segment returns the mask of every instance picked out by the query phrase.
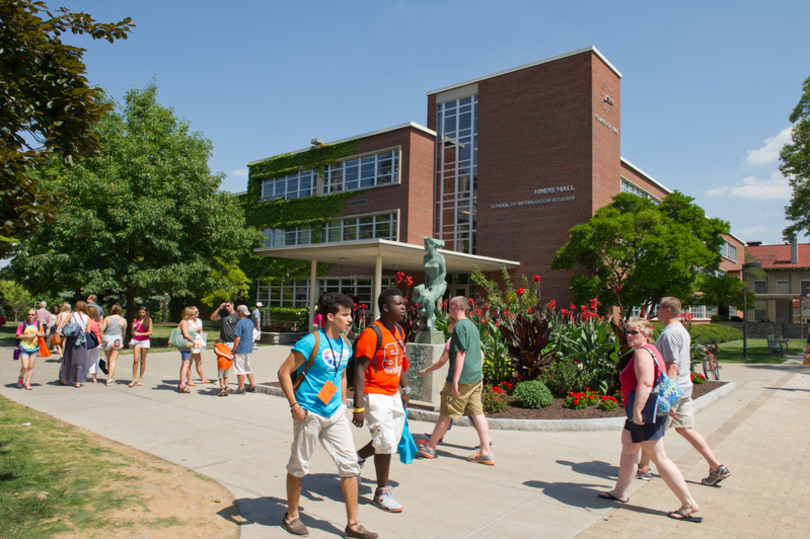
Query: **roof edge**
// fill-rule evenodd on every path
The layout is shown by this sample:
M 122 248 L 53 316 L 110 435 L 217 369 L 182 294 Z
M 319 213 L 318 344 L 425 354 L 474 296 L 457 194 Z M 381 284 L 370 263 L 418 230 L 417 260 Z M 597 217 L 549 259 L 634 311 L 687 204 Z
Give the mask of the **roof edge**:
M 427 92 L 428 96 L 461 87 L 481 81 L 536 66 L 588 52 L 592 52 L 598 56 L 606 65 L 610 69 L 620 78 L 622 78 L 621 72 L 594 46 L 590 46 L 579 49 L 518 66 L 451 85 Z
M 648 174 L 635 165 L 630 162 L 625 158 L 621 156 L 621 162 L 630 168 L 635 172 L 639 174 L 652 183 L 664 191 L 669 195 L 674 192 L 653 178 Z
M 423 132 L 431 136 L 435 137 L 437 133 L 431 129 L 411 121 L 386 128 L 329 142 L 325 143 L 331 145 L 364 138 L 397 130 L 407 128 L 413 128 Z M 269 157 L 249 162 L 247 165 L 250 166 L 275 157 L 274 155 Z M 286 153 L 295 154 L 310 150 L 312 146 L 297 150 Z

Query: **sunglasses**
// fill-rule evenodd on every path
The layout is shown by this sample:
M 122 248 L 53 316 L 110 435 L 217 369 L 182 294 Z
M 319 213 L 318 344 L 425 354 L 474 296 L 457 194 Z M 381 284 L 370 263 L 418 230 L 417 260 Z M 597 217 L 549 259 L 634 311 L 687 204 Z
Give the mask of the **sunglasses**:
M 641 332 L 637 330 L 632 330 L 634 331 L 629 331 L 625 333 L 628 335 L 637 335 L 641 333 Z
M 27 316 L 36 316 L 36 313 L 27 313 Z

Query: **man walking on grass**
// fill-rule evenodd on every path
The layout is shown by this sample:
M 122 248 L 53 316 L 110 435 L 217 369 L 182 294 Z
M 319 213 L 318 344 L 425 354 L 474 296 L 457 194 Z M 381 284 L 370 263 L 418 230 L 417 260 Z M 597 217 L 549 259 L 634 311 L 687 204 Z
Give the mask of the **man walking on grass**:
M 377 480 L 377 488 L 374 494 L 373 505 L 385 511 L 395 513 L 403 512 L 402 505 L 394 499 L 389 481 L 389 474 L 392 454 L 396 453 L 403 431 L 410 390 L 407 381 L 408 360 L 405 353 L 404 332 L 399 323 L 404 319 L 406 312 L 406 301 L 399 290 L 391 289 L 382 292 L 378 299 L 380 318 L 362 332 L 355 345 L 356 366 L 353 423 L 361 428 L 366 419 L 373 439 L 358 451 L 360 465 L 373 455 Z
M 451 299 L 448 310 L 449 314 L 457 320 L 452 336 L 449 351 L 449 370 L 445 385 L 441 393 L 441 405 L 439 417 L 429 441 L 421 440 L 417 443 L 418 456 L 430 459 L 436 458 L 436 447 L 448 429 L 451 420 L 457 420 L 464 416 L 471 416 L 480 441 L 479 451 L 466 459 L 470 462 L 491 465 L 495 464 L 494 455 L 491 451 L 487 420 L 484 414 L 482 399 L 483 378 L 482 373 L 483 358 L 480 345 L 480 336 L 477 328 L 466 316 L 466 312 L 469 308 L 469 302 L 465 297 L 459 296 Z
M 674 426 L 677 433 L 684 437 L 704 458 L 710 466 L 709 476 L 701 480 L 702 484 L 712 486 L 729 477 L 732 473 L 717 460 L 705 439 L 700 433 L 694 430 L 694 410 L 691 397 L 693 385 L 691 379 L 691 337 L 680 321 L 681 301 L 674 297 L 664 297 L 658 307 L 658 317 L 665 327 L 656 341 L 655 346 L 663 356 L 668 376 L 676 380 L 684 390 L 684 396 L 674 405 L 667 427 Z M 652 478 L 649 456 L 642 451 L 636 478 L 647 480 Z
M 344 401 L 347 383 L 345 371 L 351 352 L 351 345 L 342 334 L 351 328 L 353 301 L 345 295 L 333 292 L 326 295 L 321 306 L 325 319 L 325 328 L 309 334 L 298 341 L 277 373 L 283 393 L 290 403 L 294 435 L 290 459 L 287 466 L 287 489 L 288 511 L 282 519 L 282 527 L 292 535 L 305 536 L 310 532 L 300 519 L 299 504 L 304 477 L 307 473 L 316 444 L 320 442 L 336 465 L 345 502 L 348 522 L 344 534 L 346 538 L 375 539 L 379 535 L 365 529 L 358 521 L 358 479 L 360 468 Z M 303 377 L 298 389 L 294 390 L 293 377 Z

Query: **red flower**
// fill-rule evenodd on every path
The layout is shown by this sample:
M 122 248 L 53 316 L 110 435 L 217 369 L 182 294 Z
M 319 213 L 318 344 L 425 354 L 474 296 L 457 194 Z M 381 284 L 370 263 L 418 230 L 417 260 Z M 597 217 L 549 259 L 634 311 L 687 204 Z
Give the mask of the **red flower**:
M 572 312 L 576 310 L 577 308 L 572 302 L 570 305 L 570 309 Z
M 518 297 L 522 296 L 525 292 L 525 289 L 521 287 L 516 290 L 516 293 Z
M 540 278 L 536 273 L 533 277 L 534 282 L 538 283 L 540 282 Z
M 556 300 L 551 300 L 547 305 L 550 310 L 555 310 L 556 308 Z

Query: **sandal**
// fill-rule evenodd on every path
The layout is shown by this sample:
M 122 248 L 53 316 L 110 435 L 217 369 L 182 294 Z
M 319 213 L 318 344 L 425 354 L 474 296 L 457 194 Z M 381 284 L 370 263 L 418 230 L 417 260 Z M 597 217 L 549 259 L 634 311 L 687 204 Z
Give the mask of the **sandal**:
M 284 518 L 283 516 L 281 527 L 291 534 L 299 536 L 305 536 L 309 535 L 309 531 L 307 528 L 299 518 L 288 520 L 288 513 L 285 513 Z
M 128 387 L 132 388 L 133 387 L 136 385 L 136 380 L 132 380 L 128 385 Z
M 111 376 L 113 377 L 109 377 L 106 381 L 105 384 L 108 386 L 114 383 L 115 381 L 115 376 Z
M 188 382 L 186 385 L 190 387 L 196 387 L 196 384 L 192 382 Z
M 138 380 L 136 385 L 138 386 L 142 386 L 142 379 L 140 379 Z
M 177 390 L 178 393 L 191 393 L 191 390 L 189 389 L 185 386 L 179 386 Z
M 703 521 L 703 517 L 697 517 L 690 514 L 685 514 L 680 511 L 673 511 L 666 514 L 671 519 L 677 520 L 695 523 L 700 523 Z
M 609 492 L 605 491 L 602 491 L 597 494 L 599 498 L 615 501 L 619 503 L 625 504 L 629 502 L 629 497 L 623 500 L 613 495 Z

